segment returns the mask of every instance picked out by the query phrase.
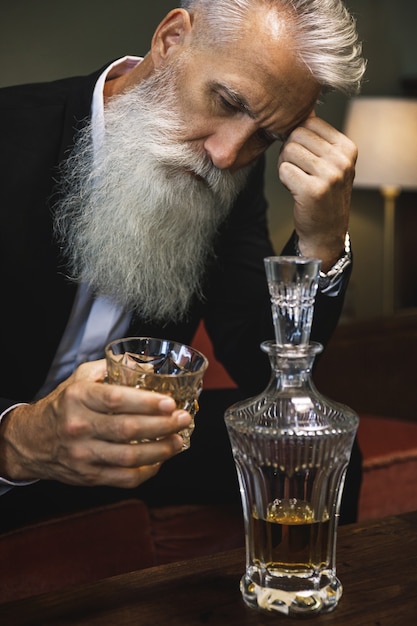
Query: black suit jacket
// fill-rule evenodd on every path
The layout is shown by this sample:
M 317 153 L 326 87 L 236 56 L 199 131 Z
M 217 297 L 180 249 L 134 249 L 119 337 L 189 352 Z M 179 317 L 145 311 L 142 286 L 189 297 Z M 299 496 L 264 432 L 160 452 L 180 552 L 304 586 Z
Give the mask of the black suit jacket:
M 43 383 L 66 325 L 77 288 L 66 278 L 65 264 L 52 234 L 53 225 L 52 207 L 59 163 L 70 153 L 77 131 L 89 116 L 93 89 L 101 70 L 95 74 L 47 83 L 0 89 L 0 214 L 1 336 L 2 374 L 0 378 L 0 411 L 18 401 L 30 401 Z M 272 319 L 263 261 L 264 257 L 274 253 L 267 231 L 266 203 L 263 193 L 263 159 L 260 159 L 218 238 L 215 258 L 207 269 L 203 300 L 194 300 L 187 319 L 180 323 L 147 324 L 138 318 L 133 319 L 128 334 L 166 337 L 187 343 L 191 342 L 200 319 L 204 319 L 217 356 L 237 383 L 242 396 L 252 395 L 265 387 L 270 375 L 269 361 L 259 347 L 262 341 L 273 337 Z M 232 398 L 228 397 L 205 410 L 204 395 L 201 400 L 201 414 L 208 412 L 205 435 L 200 438 L 201 446 L 193 443 L 192 450 L 173 459 L 173 466 L 182 467 L 188 476 L 189 458 L 211 459 L 219 439 L 226 436 L 223 427 L 216 431 L 213 414 L 217 412 L 218 426 L 222 420 L 223 410 Z M 343 293 L 337 298 L 318 295 L 312 338 L 325 344 L 337 323 L 343 300 Z M 26 504 L 30 488 L 14 490 L 1 498 L 3 506 L 8 499 L 19 498 L 23 490 Z M 150 491 L 154 483 L 149 480 L 144 489 Z M 285 252 L 294 253 L 290 240 Z M 176 475 L 167 470 L 173 481 Z M 166 498 L 166 486 L 161 488 Z M 91 502 L 91 490 L 86 498 Z M 207 445 L 210 438 L 214 447 Z M 201 476 L 201 467 L 195 471 Z M 208 455 L 204 458 L 204 446 Z
M 58 166 L 72 148 L 75 134 L 89 116 L 92 93 L 100 71 L 89 76 L 67 79 L 48 83 L 13 87 L 0 90 L 0 204 L 1 340 L 4 369 L 1 378 L 1 408 L 12 402 L 30 400 L 43 383 L 70 314 L 76 288 L 65 276 L 65 263 L 52 236 L 52 203 L 54 196 L 54 182 L 59 175 Z M 204 318 L 217 355 L 239 385 L 249 393 L 261 389 L 268 379 L 269 367 L 259 348 L 260 341 L 273 337 L 271 315 L 263 262 L 264 257 L 274 253 L 267 234 L 266 204 L 263 194 L 263 159 L 255 169 L 246 188 L 237 201 L 229 221 L 222 230 L 217 245 L 217 259 L 207 271 L 204 302 L 194 301 L 187 320 L 179 324 L 170 323 L 165 326 L 144 323 L 139 319 L 134 319 L 128 333 L 168 337 L 185 342 L 191 341 L 200 317 Z M 325 344 L 337 321 L 343 297 L 336 298 L 320 297 L 318 303 L 313 338 Z

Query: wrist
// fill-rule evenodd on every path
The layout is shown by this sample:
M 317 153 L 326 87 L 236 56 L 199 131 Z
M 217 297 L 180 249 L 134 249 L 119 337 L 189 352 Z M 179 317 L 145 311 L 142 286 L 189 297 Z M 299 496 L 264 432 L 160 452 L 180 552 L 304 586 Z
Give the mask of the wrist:
M 326 272 L 320 271 L 319 282 L 319 287 L 321 291 L 331 289 L 335 284 L 339 283 L 344 271 L 351 265 L 352 257 L 350 239 L 349 233 L 347 231 L 344 241 L 344 246 L 339 255 L 336 261 L 330 269 Z M 299 256 L 304 256 L 299 249 L 297 233 L 295 234 L 294 243 L 296 254 Z
M 14 426 L 13 413 L 20 411 L 19 407 L 27 406 L 27 403 L 17 403 L 9 408 L 0 415 L 0 485 L 15 486 L 21 486 L 30 484 L 37 481 L 29 477 L 21 467 L 17 460 L 18 455 L 17 446 L 14 442 Z

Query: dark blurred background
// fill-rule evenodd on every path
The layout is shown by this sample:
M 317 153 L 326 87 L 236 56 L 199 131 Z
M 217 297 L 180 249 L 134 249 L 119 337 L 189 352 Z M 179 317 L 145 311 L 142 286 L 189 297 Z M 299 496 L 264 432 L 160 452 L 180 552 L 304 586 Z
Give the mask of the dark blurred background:
M 147 1 L 73 0 L 67 2 L 56 0 L 14 0 L 10 3 L 3 0 L 0 21 L 0 86 L 53 79 L 89 73 L 113 59 L 126 54 L 144 55 L 148 49 L 155 26 L 168 11 L 176 6 L 175 2 L 163 0 L 151 3 Z M 411 95 L 417 74 L 417 4 L 404 0 L 348 0 L 347 5 L 356 17 L 365 55 L 368 60 L 368 70 L 362 94 L 375 96 L 398 96 Z M 378 190 L 354 190 L 350 228 L 355 254 L 355 266 L 345 308 L 344 321 L 371 317 L 382 313 L 383 200 Z M 396 210 L 396 253 L 395 309 L 417 305 L 417 263 L 414 249 L 417 230 L 417 192 L 402 192 L 398 199 Z M 292 227 L 291 199 L 278 180 L 275 171 L 278 146 L 271 149 L 268 158 L 267 192 L 270 205 L 270 224 L 277 253 L 282 248 Z M 318 113 L 338 128 L 343 129 L 346 111 L 346 98 L 332 94 L 319 106 Z

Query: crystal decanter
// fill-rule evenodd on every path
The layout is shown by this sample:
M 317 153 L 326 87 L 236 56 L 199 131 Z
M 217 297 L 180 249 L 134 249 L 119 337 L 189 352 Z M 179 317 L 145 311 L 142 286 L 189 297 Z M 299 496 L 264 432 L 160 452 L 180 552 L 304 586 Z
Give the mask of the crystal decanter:
M 300 257 L 268 257 L 265 261 L 275 332 L 275 341 L 264 342 L 260 347 L 269 356 L 272 373 L 268 387 L 260 395 L 232 405 L 225 413 L 225 420 L 231 443 L 239 480 L 243 508 L 246 542 L 246 570 L 241 581 L 241 590 L 245 603 L 256 609 L 299 617 L 331 611 L 337 606 L 342 593 L 342 586 L 336 575 L 335 560 L 337 526 L 344 480 L 359 419 L 352 410 L 321 395 L 313 384 L 311 373 L 315 357 L 322 349 L 322 345 L 309 341 L 321 261 Z

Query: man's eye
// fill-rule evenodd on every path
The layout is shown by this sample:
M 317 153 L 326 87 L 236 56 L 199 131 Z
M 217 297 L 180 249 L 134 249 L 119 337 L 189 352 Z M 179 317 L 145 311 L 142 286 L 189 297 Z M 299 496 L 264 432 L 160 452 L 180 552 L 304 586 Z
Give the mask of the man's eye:
M 218 96 L 220 104 L 224 110 L 231 112 L 238 112 L 239 110 L 236 105 L 236 104 L 231 102 L 221 95 L 219 94 Z
M 276 141 L 275 137 L 266 131 L 262 129 L 259 129 L 258 134 L 257 132 L 258 139 L 260 143 L 268 146 L 272 144 Z

